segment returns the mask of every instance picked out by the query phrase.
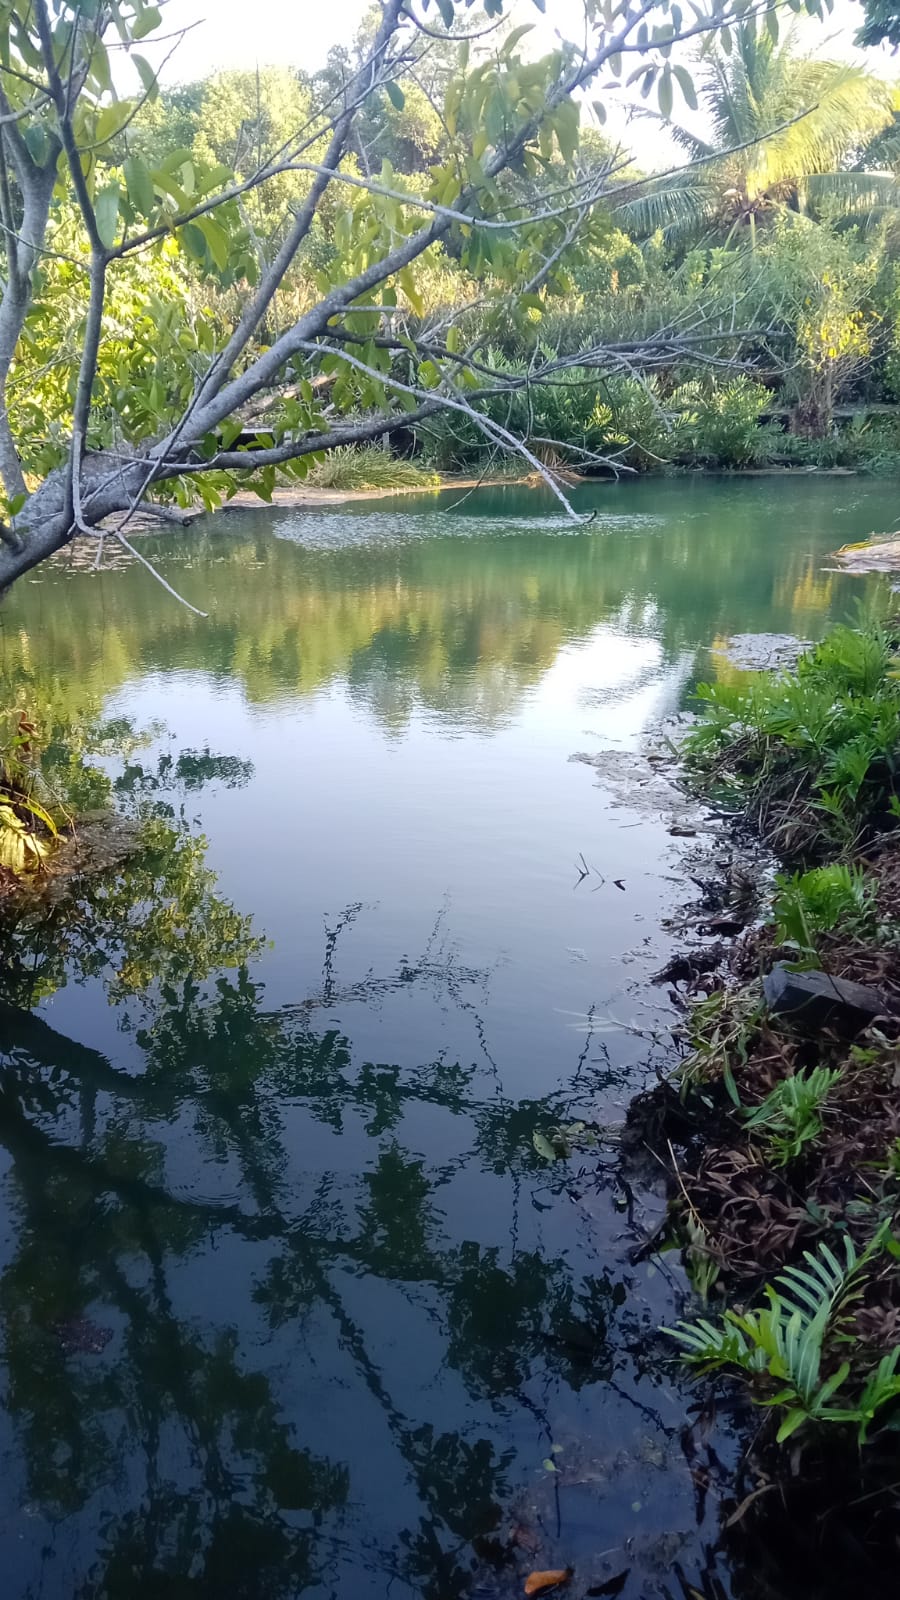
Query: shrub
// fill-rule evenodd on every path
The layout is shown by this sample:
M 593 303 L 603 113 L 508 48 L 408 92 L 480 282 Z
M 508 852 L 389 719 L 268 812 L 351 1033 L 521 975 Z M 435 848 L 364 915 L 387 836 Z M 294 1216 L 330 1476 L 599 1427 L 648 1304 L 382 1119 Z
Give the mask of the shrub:
M 34 726 L 23 713 L 17 713 L 13 730 L 0 750 L 0 867 L 16 875 L 31 872 L 39 868 L 50 852 L 58 834 L 56 821 L 38 797 L 39 770 L 33 757 Z
M 808 1072 L 800 1070 L 779 1082 L 760 1104 L 746 1116 L 745 1126 L 749 1132 L 761 1134 L 768 1158 L 776 1166 L 785 1166 L 802 1152 L 805 1145 L 815 1140 L 822 1130 L 821 1110 L 830 1092 L 843 1075 L 842 1070 L 817 1067 Z
M 686 384 L 677 390 L 672 399 L 672 407 L 681 411 L 680 448 L 689 458 L 712 465 L 727 467 L 746 467 L 764 459 L 772 449 L 772 431 L 760 426 L 760 414 L 771 402 L 771 397 L 763 385 L 740 376 L 728 382 L 712 385 L 698 381 Z
M 735 684 L 701 685 L 697 692 L 702 705 L 698 722 L 685 741 L 687 760 L 746 800 L 750 817 L 788 855 L 811 863 L 827 849 L 846 849 L 900 812 L 900 681 L 893 633 L 883 624 L 871 618 L 858 628 L 838 626 L 817 647 L 800 658 L 793 673 L 751 673 Z
M 781 1443 L 806 1423 L 855 1425 L 860 1443 L 865 1443 L 870 1425 L 885 1406 L 900 1396 L 900 1346 L 896 1347 L 863 1379 L 846 1358 L 836 1365 L 833 1351 L 845 1337 L 848 1307 L 859 1298 L 874 1260 L 893 1243 L 885 1226 L 860 1256 L 849 1237 L 845 1237 L 843 1262 L 823 1243 L 816 1253 L 804 1252 L 805 1267 L 788 1266 L 766 1290 L 767 1305 L 744 1313 L 729 1308 L 718 1325 L 705 1320 L 664 1330 L 682 1345 L 685 1360 L 705 1372 L 727 1369 L 739 1372 L 764 1391 L 757 1403 L 786 1408 L 776 1437 Z M 826 1363 L 833 1366 L 828 1377 L 822 1372 Z

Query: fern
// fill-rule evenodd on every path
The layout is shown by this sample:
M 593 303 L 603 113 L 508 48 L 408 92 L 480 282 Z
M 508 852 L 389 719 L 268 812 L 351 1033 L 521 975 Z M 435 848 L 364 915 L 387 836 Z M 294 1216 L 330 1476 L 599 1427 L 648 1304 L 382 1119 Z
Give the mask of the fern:
M 838 1336 L 848 1308 L 861 1294 L 865 1275 L 875 1257 L 886 1247 L 891 1233 L 886 1223 L 860 1255 L 849 1237 L 844 1238 L 844 1261 L 823 1243 L 816 1252 L 804 1252 L 805 1266 L 788 1266 L 765 1291 L 766 1304 L 743 1314 L 729 1308 L 718 1325 L 705 1319 L 662 1330 L 682 1344 L 684 1359 L 704 1373 L 730 1368 L 777 1386 L 774 1393 L 758 1399 L 760 1405 L 787 1407 L 776 1438 L 782 1443 L 806 1422 L 856 1424 L 860 1441 L 864 1443 L 870 1424 L 880 1409 L 900 1394 L 900 1345 L 886 1356 L 864 1384 L 856 1399 L 837 1407 L 831 1403 L 852 1377 L 851 1363 L 845 1359 L 829 1377 L 821 1378 L 829 1340 Z

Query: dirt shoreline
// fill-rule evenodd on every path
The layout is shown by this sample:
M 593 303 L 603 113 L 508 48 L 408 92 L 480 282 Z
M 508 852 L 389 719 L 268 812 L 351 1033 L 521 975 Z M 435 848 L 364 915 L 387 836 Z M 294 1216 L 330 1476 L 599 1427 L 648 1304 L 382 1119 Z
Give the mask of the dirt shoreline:
M 277 488 L 273 494 L 272 505 L 305 508 L 343 504 L 353 501 L 375 500 L 413 495 L 441 495 L 455 489 L 467 491 L 484 488 L 513 487 L 542 488 L 547 486 L 538 473 L 530 473 L 515 477 L 449 477 L 434 485 L 408 486 L 359 490 L 320 489 L 302 487 Z M 856 476 L 856 469 L 840 467 L 829 468 L 785 466 L 731 469 L 685 468 L 660 476 L 683 477 L 695 476 L 735 478 L 798 477 L 830 478 Z M 619 480 L 613 476 L 590 477 L 568 472 L 559 475 L 563 483 L 575 488 L 587 485 L 611 487 L 633 476 L 627 473 Z M 223 506 L 223 510 L 259 506 L 263 503 L 252 491 L 242 490 Z
M 345 490 L 304 486 L 276 487 L 270 501 L 264 501 L 250 489 L 242 489 L 211 515 L 219 515 L 261 508 L 269 504 L 278 509 L 316 510 L 338 507 L 346 504 L 414 496 L 441 497 L 456 490 L 466 493 L 480 489 L 501 488 L 544 488 L 545 482 L 536 472 L 514 477 L 446 477 L 438 484 L 411 485 Z M 774 465 L 756 468 L 721 469 L 688 467 L 661 474 L 665 478 L 702 478 L 746 479 L 797 477 L 804 478 L 842 478 L 858 475 L 854 468 Z M 137 511 L 129 526 L 129 532 L 144 534 L 163 531 L 170 525 L 187 529 L 198 519 L 210 514 L 201 508 L 161 518 L 146 510 Z M 631 474 L 615 477 L 585 477 L 575 473 L 560 474 L 560 482 L 575 489 L 587 485 L 613 487 L 632 478 Z M 111 517 L 104 526 L 115 528 L 118 517 Z M 900 567 L 900 546 L 898 542 L 896 564 Z M 856 570 L 874 570 L 860 565 Z

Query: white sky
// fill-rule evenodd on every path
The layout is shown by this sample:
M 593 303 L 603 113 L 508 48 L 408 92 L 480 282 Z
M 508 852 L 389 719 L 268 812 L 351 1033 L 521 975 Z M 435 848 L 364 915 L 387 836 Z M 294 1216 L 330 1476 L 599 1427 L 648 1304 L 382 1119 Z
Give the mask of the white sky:
M 336 43 L 350 44 L 368 0 L 165 0 L 165 34 L 195 23 L 164 71 L 164 82 L 187 82 L 224 67 L 250 67 L 273 64 L 313 71 L 323 64 L 329 48 Z M 858 52 L 851 41 L 863 15 L 857 0 L 835 0 L 833 12 L 823 25 L 807 19 L 800 26 L 807 47 L 831 58 L 856 59 L 889 78 L 898 77 L 898 61 L 886 50 Z M 670 164 L 675 149 L 659 126 L 639 118 L 628 124 L 627 103 L 622 95 L 608 98 L 608 131 L 628 145 L 644 168 Z M 580 0 L 548 0 L 543 19 L 530 0 L 510 0 L 509 11 L 519 21 L 537 24 L 527 45 L 537 54 L 550 47 L 557 31 L 576 39 L 584 10 Z M 685 110 L 683 105 L 675 110 L 676 120 Z

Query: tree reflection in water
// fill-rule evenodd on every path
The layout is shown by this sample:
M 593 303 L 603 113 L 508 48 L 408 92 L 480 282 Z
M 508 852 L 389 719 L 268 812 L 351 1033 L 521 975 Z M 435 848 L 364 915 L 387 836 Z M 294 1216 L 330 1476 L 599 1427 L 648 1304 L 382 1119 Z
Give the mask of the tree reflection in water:
M 349 984 L 340 978 L 340 935 L 365 909 L 355 905 L 327 927 L 321 987 L 303 1004 L 270 1013 L 251 965 L 260 944 L 248 921 L 218 897 L 199 842 L 173 822 L 156 821 L 149 848 L 118 876 L 11 923 L 4 942 L 0 1116 L 7 1223 L 0 1290 L 7 1378 L 2 1540 L 11 1594 L 293 1596 L 308 1589 L 336 1595 L 420 1594 L 440 1600 L 469 1593 L 480 1562 L 499 1559 L 497 1583 L 505 1582 L 509 1503 L 546 1479 L 560 1395 L 617 1388 L 646 1314 L 624 1283 L 545 1245 L 540 1210 L 555 1200 L 530 1134 L 571 1115 L 571 1100 L 510 1103 L 499 1089 L 480 1008 L 491 975 L 461 966 L 438 925 L 420 958 Z M 413 993 L 466 1020 L 473 1046 L 468 1062 L 444 1050 L 414 1068 L 358 1059 L 338 1016 Z M 114 1002 L 129 1047 L 122 1062 L 61 1033 L 25 1008 L 68 982 Z M 496 1215 L 481 1242 L 477 1207 L 497 1202 L 501 1179 L 511 1234 L 503 1246 Z M 434 1118 L 454 1127 L 438 1161 L 422 1153 Z M 675 1430 L 651 1411 L 661 1467 Z M 465 1226 L 465 1199 L 469 1185 L 477 1206 Z M 607 1492 L 616 1455 L 605 1445 Z

